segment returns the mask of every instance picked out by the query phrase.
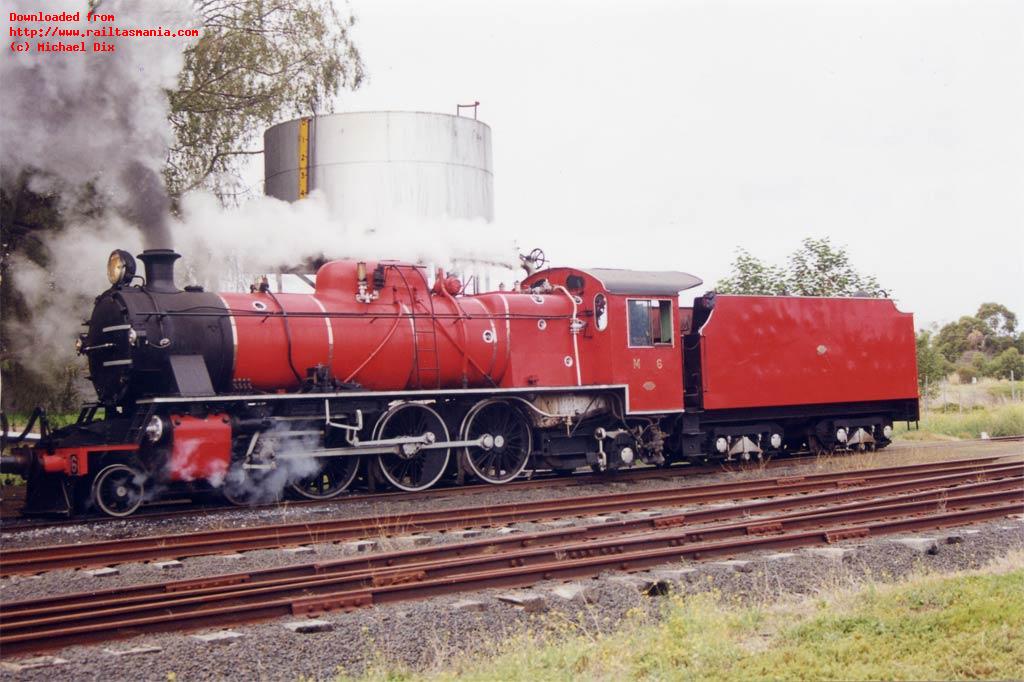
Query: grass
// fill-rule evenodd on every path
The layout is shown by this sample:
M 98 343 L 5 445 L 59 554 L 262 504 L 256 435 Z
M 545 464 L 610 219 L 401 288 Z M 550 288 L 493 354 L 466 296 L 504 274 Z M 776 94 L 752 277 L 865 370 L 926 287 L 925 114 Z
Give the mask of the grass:
M 434 669 L 418 673 L 378 663 L 365 677 L 374 680 L 464 679 L 473 680 L 617 680 L 624 679 L 691 680 L 838 679 L 1024 679 L 1024 553 L 1015 553 L 985 570 L 949 575 L 919 575 L 895 584 L 870 583 L 855 590 L 841 590 L 800 600 L 753 606 L 732 602 L 713 592 L 671 597 L 660 619 L 636 615 L 610 633 L 593 635 L 575 626 L 553 627 L 544 636 L 528 632 L 487 648 L 498 655 L 457 654 Z
M 907 431 L 905 424 L 896 423 L 895 428 L 897 438 L 908 440 L 929 440 L 954 438 L 961 439 L 980 438 L 982 431 L 992 436 L 1007 436 L 1024 434 L 1024 403 L 1007 403 L 990 407 L 981 407 L 962 411 L 923 411 L 920 422 L 920 430 Z
M 982 378 L 973 383 L 960 383 L 945 379 L 929 385 L 926 397 L 922 397 L 922 406 L 931 409 L 940 408 L 946 404 L 967 409 L 979 406 L 989 406 L 1006 402 L 1024 400 L 1024 381 L 1019 380 L 1011 382 L 1007 379 Z
M 51 429 L 55 429 L 75 423 L 78 418 L 78 412 L 71 413 L 51 413 L 47 415 L 48 422 Z M 11 413 L 7 415 L 10 423 L 10 431 L 13 433 L 20 433 L 24 428 L 28 421 L 30 415 L 27 413 Z M 38 432 L 39 426 L 37 421 L 33 430 Z
M 1015 398 L 1020 401 L 1022 396 L 1024 396 L 1024 381 L 1018 380 L 1011 382 L 1008 379 L 995 382 L 987 382 L 983 383 L 985 389 L 991 397 L 997 400 L 1010 400 Z

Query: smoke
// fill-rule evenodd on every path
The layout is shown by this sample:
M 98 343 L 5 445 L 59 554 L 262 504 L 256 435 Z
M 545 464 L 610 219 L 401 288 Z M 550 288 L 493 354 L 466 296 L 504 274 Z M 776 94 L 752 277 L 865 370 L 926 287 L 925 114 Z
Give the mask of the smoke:
M 40 53 L 34 50 L 37 42 L 75 42 L 74 38 L 20 38 L 34 49 L 26 52 L 9 52 L 0 63 L 0 77 L 5 95 L 0 101 L 0 179 L 8 185 L 24 171 L 33 173 L 29 187 L 33 192 L 60 195 L 64 207 L 70 211 L 76 197 L 86 188 L 95 191 L 136 220 L 147 244 L 166 245 L 167 232 L 156 217 L 166 215 L 167 199 L 158 176 L 173 137 L 167 124 L 169 108 L 165 90 L 175 87 L 182 64 L 186 39 L 109 38 L 117 48 L 112 52 Z M 95 3 L 94 11 L 115 15 L 117 27 L 184 27 L 196 24 L 189 0 L 107 0 Z M 15 0 L 7 6 L 17 14 L 78 12 L 80 22 L 59 22 L 60 29 L 89 28 L 86 17 L 91 5 L 83 0 L 52 0 L 41 5 L 34 0 Z M 5 7 L 4 19 L 8 27 L 46 29 L 49 24 L 34 22 L 11 24 Z M 86 50 L 92 50 L 93 39 L 85 38 Z
M 125 217 L 143 230 L 146 248 L 172 248 L 172 241 L 168 223 L 170 207 L 170 201 L 160 176 L 137 160 L 129 163 L 123 174 L 123 185 L 129 193 L 124 205 Z

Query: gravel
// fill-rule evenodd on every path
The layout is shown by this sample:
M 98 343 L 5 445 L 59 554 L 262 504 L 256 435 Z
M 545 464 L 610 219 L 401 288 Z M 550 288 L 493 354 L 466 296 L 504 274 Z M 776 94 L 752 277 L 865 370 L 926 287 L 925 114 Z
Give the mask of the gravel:
M 586 582 L 586 599 L 567 599 L 549 594 L 555 583 L 537 586 L 530 592 L 543 595 L 551 610 L 543 614 L 498 600 L 510 590 L 485 591 L 317 616 L 332 627 L 316 633 L 295 633 L 284 626 L 295 618 L 231 628 L 239 637 L 204 642 L 187 633 L 148 635 L 93 646 L 71 647 L 53 653 L 68 662 L 60 666 L 13 672 L 0 668 L 0 680 L 164 679 L 173 671 L 179 680 L 331 678 L 341 670 L 357 673 L 368 665 L 383 661 L 427 670 L 458 652 L 500 653 L 503 639 L 528 625 L 541 628 L 548 619 L 584 622 L 590 630 L 609 630 L 632 608 L 658 611 L 660 600 L 642 595 L 635 584 L 605 578 Z M 924 565 L 939 572 L 978 567 L 1014 549 L 1024 548 L 1024 523 L 1009 519 L 975 526 L 971 530 L 956 529 L 909 536 L 937 538 L 935 554 L 885 538 L 841 545 L 856 550 L 839 555 L 796 549 L 792 556 L 773 559 L 774 551 L 735 557 L 748 562 L 740 571 L 725 558 L 710 562 L 678 562 L 644 574 L 648 581 L 677 584 L 683 591 L 706 590 L 709 582 L 722 591 L 746 599 L 763 599 L 787 593 L 805 593 L 869 578 L 892 579 Z M 16 576 L 0 580 L 0 598 L 4 603 L 47 595 L 238 572 L 351 556 L 356 549 L 350 544 L 312 545 L 313 555 L 266 549 L 235 555 L 187 558 L 175 570 L 161 570 L 153 564 L 121 564 L 117 573 L 95 577 L 84 571 L 54 571 L 38 576 Z M 54 543 L 60 538 L 72 542 L 161 533 L 187 533 L 213 527 L 388 514 L 424 508 L 422 500 L 332 505 L 328 507 L 233 511 L 228 514 L 163 521 L 144 520 L 70 526 L 3 535 L 4 546 Z M 522 491 L 491 489 L 486 500 L 489 504 L 626 490 L 656 489 L 787 474 L 789 467 L 764 471 L 732 472 L 695 478 L 606 484 L 574 489 L 547 488 Z M 1012 444 L 975 444 L 951 450 L 898 447 L 871 456 L 871 464 L 878 466 L 910 461 L 954 459 L 985 454 L 1020 454 L 1021 445 Z M 477 494 L 430 499 L 431 509 L 470 506 L 479 502 Z M 376 538 L 378 551 L 413 545 L 421 540 Z M 432 543 L 458 542 L 456 534 L 430 534 Z M 528 533 L 543 526 L 523 523 L 513 527 Z M 116 656 L 105 650 L 121 652 L 137 648 L 143 652 Z M 488 528 L 481 537 L 508 532 Z
M 296 633 L 284 626 L 295 619 L 233 627 L 229 633 L 205 642 L 194 635 L 215 633 L 146 635 L 107 644 L 66 648 L 53 654 L 68 661 L 63 665 L 20 672 L 0 671 L 0 680 L 90 680 L 131 679 L 164 680 L 173 671 L 179 680 L 331 678 L 342 671 L 357 674 L 368 665 L 385 663 L 430 670 L 457 654 L 492 655 L 510 634 L 566 620 L 584 625 L 591 631 L 609 631 L 632 609 L 639 608 L 656 614 L 662 601 L 642 594 L 635 583 L 607 577 L 586 581 L 586 599 L 568 600 L 550 594 L 558 583 L 543 583 L 524 592 L 543 596 L 549 608 L 545 613 L 501 601 L 510 590 L 494 590 L 317 616 L 332 626 L 313 633 Z M 942 572 L 980 567 L 1010 551 L 1024 549 L 1024 523 L 1008 519 L 965 528 L 926 533 L 937 540 L 937 553 L 922 552 L 884 537 L 864 543 L 842 545 L 856 550 L 839 559 L 797 549 L 789 557 L 773 558 L 776 553 L 744 554 L 749 566 L 740 572 L 720 561 L 676 563 L 638 575 L 649 579 L 634 582 L 651 585 L 660 581 L 686 592 L 704 591 L 711 587 L 744 600 L 760 601 L 788 594 L 813 594 L 821 590 L 871 579 L 890 580 L 922 568 Z M 146 653 L 118 656 L 105 652 L 138 649 Z M 481 603 L 466 609 L 466 599 Z

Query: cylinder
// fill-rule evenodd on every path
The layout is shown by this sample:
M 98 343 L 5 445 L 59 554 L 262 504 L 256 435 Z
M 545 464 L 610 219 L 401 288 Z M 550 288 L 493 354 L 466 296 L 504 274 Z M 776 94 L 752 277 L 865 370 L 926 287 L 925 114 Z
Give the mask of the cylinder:
M 493 171 L 490 127 L 478 120 L 445 114 L 420 112 L 361 112 L 343 113 L 289 121 L 269 128 L 264 134 L 265 194 L 292 202 L 315 190 L 323 191 L 334 219 L 371 228 L 386 228 L 389 222 L 402 218 L 479 219 L 490 222 L 494 219 Z

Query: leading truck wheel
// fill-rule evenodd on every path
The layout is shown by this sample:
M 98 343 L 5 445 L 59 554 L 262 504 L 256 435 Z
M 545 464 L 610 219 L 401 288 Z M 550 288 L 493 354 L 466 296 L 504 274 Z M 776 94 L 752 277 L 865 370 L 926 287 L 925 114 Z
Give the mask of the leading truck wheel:
M 144 474 L 136 469 L 125 464 L 113 464 L 104 468 L 96 475 L 92 487 L 92 495 L 95 505 L 104 513 L 113 517 L 125 517 L 135 512 L 141 505 L 144 495 Z
M 333 498 L 345 491 L 356 477 L 361 459 L 355 456 L 347 457 L 317 458 L 319 471 L 314 475 L 301 479 L 290 484 L 291 489 L 297 494 L 307 499 L 324 500 Z
M 418 491 L 431 487 L 445 472 L 450 458 L 450 448 L 423 448 L 421 443 L 410 443 L 397 446 L 398 452 L 380 455 L 375 462 L 382 476 L 395 487 L 405 491 Z M 382 416 L 375 427 L 374 440 L 409 437 L 422 438 L 431 443 L 450 441 L 446 425 L 438 413 L 429 406 L 419 403 L 402 403 L 393 407 Z
M 480 446 L 465 447 L 463 461 L 474 476 L 490 484 L 503 484 L 515 479 L 525 468 L 532 450 L 532 427 L 521 411 L 507 401 L 492 399 L 479 403 L 467 414 L 462 427 L 462 440 L 483 440 Z

